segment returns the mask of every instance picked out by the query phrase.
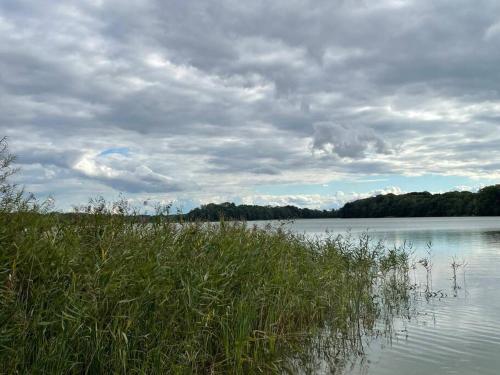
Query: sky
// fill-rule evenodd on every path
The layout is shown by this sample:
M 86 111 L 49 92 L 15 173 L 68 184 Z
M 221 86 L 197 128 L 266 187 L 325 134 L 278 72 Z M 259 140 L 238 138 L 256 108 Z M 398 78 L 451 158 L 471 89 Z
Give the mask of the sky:
M 101 0 L 77 1 L 1 0 L 0 5 L 0 137 L 5 135 L 21 169 L 14 180 L 41 198 L 52 196 L 58 210 L 69 210 L 99 195 L 111 200 L 123 196 L 146 210 L 161 201 L 184 211 L 204 203 L 231 201 L 237 203 L 281 205 L 331 209 L 357 198 L 391 192 L 472 190 L 500 181 L 500 2 L 477 0 L 313 0 L 237 1 Z

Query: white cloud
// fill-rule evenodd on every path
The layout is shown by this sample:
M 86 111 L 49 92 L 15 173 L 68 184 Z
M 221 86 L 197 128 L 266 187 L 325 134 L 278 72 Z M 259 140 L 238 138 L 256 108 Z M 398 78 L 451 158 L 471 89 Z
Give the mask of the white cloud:
M 329 209 L 342 207 L 345 203 L 356 200 L 370 197 L 382 194 L 400 194 L 405 193 L 398 187 L 394 186 L 363 193 L 337 191 L 333 194 L 324 195 L 320 194 L 306 194 L 284 195 L 269 195 L 263 194 L 246 196 L 242 198 L 242 204 L 252 204 L 278 206 L 291 205 L 301 207 L 305 207 L 313 209 Z
M 184 183 L 179 182 L 168 176 L 156 172 L 146 165 L 130 157 L 117 154 L 102 156 L 86 153 L 73 167 L 74 170 L 79 172 L 85 176 L 94 179 L 112 187 L 116 190 L 131 193 L 164 192 L 181 191 L 185 188 Z
M 489 40 L 498 37 L 500 34 L 500 21 L 499 21 L 490 25 L 486 30 L 484 34 L 484 38 L 485 40 Z
M 272 3 L 220 1 L 217 5 L 197 0 L 186 2 L 147 0 L 128 3 L 125 8 L 120 1 L 58 2 L 28 0 L 0 2 L 0 136 L 7 135 L 25 170 L 20 178 L 29 188 L 67 201 L 98 193 L 111 195 L 123 190 L 156 197 L 196 202 L 220 197 L 221 201 L 250 196 L 260 186 L 296 183 L 321 185 L 341 178 L 347 181 L 385 176 L 452 175 L 473 179 L 500 178 L 498 122 L 500 118 L 500 97 L 498 89 L 500 49 L 492 48 L 499 35 L 500 2 L 487 0 L 478 5 L 470 2 L 384 0 L 379 2 L 277 1 Z M 99 159 L 94 156 L 117 144 L 134 150 L 134 159 Z M 336 197 L 295 197 L 297 204 L 312 205 L 339 204 L 343 201 Z

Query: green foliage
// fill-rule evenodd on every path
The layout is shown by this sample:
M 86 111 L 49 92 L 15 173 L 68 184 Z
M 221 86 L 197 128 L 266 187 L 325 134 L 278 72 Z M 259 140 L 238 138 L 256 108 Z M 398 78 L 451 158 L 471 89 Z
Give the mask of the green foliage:
M 433 194 L 426 192 L 416 193 L 418 192 L 399 195 L 389 194 L 359 200 L 345 204 L 342 208 L 337 211 L 337 216 L 343 218 L 371 217 L 375 218 L 380 217 L 425 217 L 460 216 L 500 216 L 500 184 L 483 188 L 476 193 L 468 192 L 449 192 L 442 194 Z
M 247 220 L 277 220 L 315 218 L 358 218 L 403 217 L 432 217 L 455 216 L 500 216 L 500 184 L 480 189 L 477 193 L 467 192 L 449 192 L 441 194 L 432 194 L 428 192 L 416 192 L 398 195 L 390 194 L 363 199 L 347 203 L 341 208 L 337 210 L 321 210 L 303 209 L 292 206 L 277 207 L 250 205 L 235 205 L 234 203 L 208 204 L 192 210 L 184 217 L 189 220 L 199 220 L 218 221 L 222 219 Z
M 476 200 L 476 207 L 475 207 L 477 215 L 494 216 L 500 216 L 500 185 L 496 185 L 494 186 L 490 186 L 483 188 L 478 192 Z
M 20 204 L 23 199 L 23 192 L 18 190 L 16 186 L 9 183 L 8 178 L 16 172 L 16 169 L 11 166 L 15 159 L 15 158 L 9 151 L 6 136 L 0 139 L 0 210 L 3 212 L 7 212 L 14 208 L 19 208 Z
M 163 219 L 147 224 L 137 224 L 127 219 L 127 207 L 107 206 L 104 201 L 96 201 L 83 213 L 79 213 L 68 220 L 58 215 L 29 212 L 20 212 L 0 215 L 0 360 L 3 373 L 240 373 L 292 371 L 292 364 L 307 363 L 313 356 L 312 350 L 321 332 L 330 332 L 321 350 L 356 348 L 362 331 L 372 329 L 383 301 L 376 293 L 376 284 L 381 280 L 380 272 L 399 268 L 404 271 L 404 259 L 363 242 L 355 243 L 333 237 L 324 241 L 312 241 L 278 228 L 259 229 L 239 224 L 175 224 Z
M 332 368 L 339 368 L 339 356 L 360 352 L 362 334 L 373 331 L 375 322 L 385 311 L 381 306 L 405 305 L 407 287 L 407 259 L 398 251 L 386 252 L 380 245 L 372 246 L 366 236 L 357 243 L 339 238 L 313 241 L 277 227 L 258 228 L 239 223 L 175 223 L 168 220 L 168 207 L 159 207 L 157 216 L 148 222 L 132 211 L 124 199 L 110 205 L 102 199 L 96 199 L 69 216 L 50 212 L 50 201 L 40 203 L 32 196 L 25 194 L 3 178 L 0 200 L 0 372 L 8 374 L 157 373 L 191 374 L 236 373 L 280 373 L 313 368 L 316 359 L 330 359 Z M 11 158 L 4 147 L 2 151 L 4 176 L 8 177 Z
M 190 220 L 199 220 L 218 221 L 222 219 L 247 220 L 280 220 L 304 218 L 330 218 L 335 216 L 334 211 L 320 210 L 316 210 L 305 208 L 300 208 L 288 205 L 289 206 L 278 207 L 251 205 L 237 205 L 228 202 L 219 204 L 211 203 L 192 210 L 185 217 Z

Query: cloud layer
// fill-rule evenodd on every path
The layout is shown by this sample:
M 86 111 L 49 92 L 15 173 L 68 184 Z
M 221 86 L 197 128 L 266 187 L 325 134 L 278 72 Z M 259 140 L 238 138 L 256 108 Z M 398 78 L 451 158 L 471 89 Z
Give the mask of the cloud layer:
M 319 184 L 364 175 L 411 175 L 428 174 L 500 178 L 500 98 L 498 84 L 500 77 L 500 4 L 496 1 L 437 0 L 327 1 L 290 0 L 269 2 L 199 1 L 131 1 L 125 6 L 117 0 L 69 1 L 7 0 L 0 3 L 0 134 L 8 136 L 24 172 L 18 180 L 42 195 L 52 194 L 65 208 L 93 194 L 115 195 L 121 191 L 139 200 L 147 198 L 205 201 L 219 199 L 251 199 L 260 185 L 300 183 Z M 130 152 L 105 154 L 106 150 L 122 148 Z M 317 205 L 328 198 L 316 198 Z

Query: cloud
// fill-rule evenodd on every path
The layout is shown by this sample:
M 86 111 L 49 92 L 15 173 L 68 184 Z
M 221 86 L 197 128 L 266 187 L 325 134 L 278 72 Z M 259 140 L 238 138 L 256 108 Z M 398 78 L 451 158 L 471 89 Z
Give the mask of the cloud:
M 325 209 L 329 210 L 333 208 L 337 209 L 343 206 L 344 204 L 354 200 L 366 198 L 382 194 L 404 194 L 400 187 L 392 186 L 383 189 L 379 189 L 363 193 L 337 191 L 333 194 L 321 195 L 323 194 L 306 194 L 284 195 L 268 195 L 264 194 L 247 196 L 242 198 L 242 204 L 252 204 L 276 206 L 292 205 L 300 207 L 305 207 L 313 209 Z
M 48 148 L 33 148 L 23 152 L 21 155 L 17 155 L 16 162 L 22 165 L 26 165 L 39 164 L 45 167 L 50 166 L 54 166 L 62 168 L 71 168 L 78 161 L 82 154 L 79 150 L 60 150 Z
M 389 153 L 389 148 L 385 141 L 376 135 L 373 130 L 364 127 L 360 127 L 352 129 L 346 126 L 325 122 L 327 123 L 318 123 L 314 125 L 314 130 L 312 147 L 315 150 L 323 151 L 330 154 L 335 154 L 340 157 L 344 157 L 357 159 L 362 158 L 368 153 Z
M 23 168 L 22 182 L 41 194 L 52 194 L 66 202 L 72 198 L 82 200 L 89 193 L 113 194 L 124 190 L 140 200 L 145 193 L 198 201 L 210 197 L 242 198 L 263 185 L 297 183 L 325 183 L 340 178 L 348 180 L 377 175 L 407 176 L 431 174 L 464 176 L 477 179 L 500 178 L 498 136 L 500 113 L 500 51 L 493 45 L 498 38 L 500 3 L 490 0 L 474 3 L 465 0 L 409 1 L 398 0 L 341 2 L 297 0 L 239 2 L 223 0 L 214 3 L 195 0 L 187 2 L 148 0 L 130 2 L 125 8 L 118 0 L 81 2 L 65 1 L 5 0 L 0 5 L 0 136 L 7 134 Z M 101 152 L 117 147 L 131 150 L 131 157 L 120 159 L 115 151 L 107 159 L 95 157 Z
M 490 25 L 486 30 L 484 34 L 484 38 L 485 40 L 489 40 L 499 36 L 500 34 L 500 21 L 499 21 Z
M 154 171 L 146 165 L 140 163 L 119 153 L 101 155 L 102 153 L 96 156 L 86 154 L 74 165 L 73 169 L 88 178 L 94 179 L 111 187 L 119 191 L 134 193 L 173 192 L 181 191 L 185 189 L 184 183 L 176 181 L 172 178 Z

